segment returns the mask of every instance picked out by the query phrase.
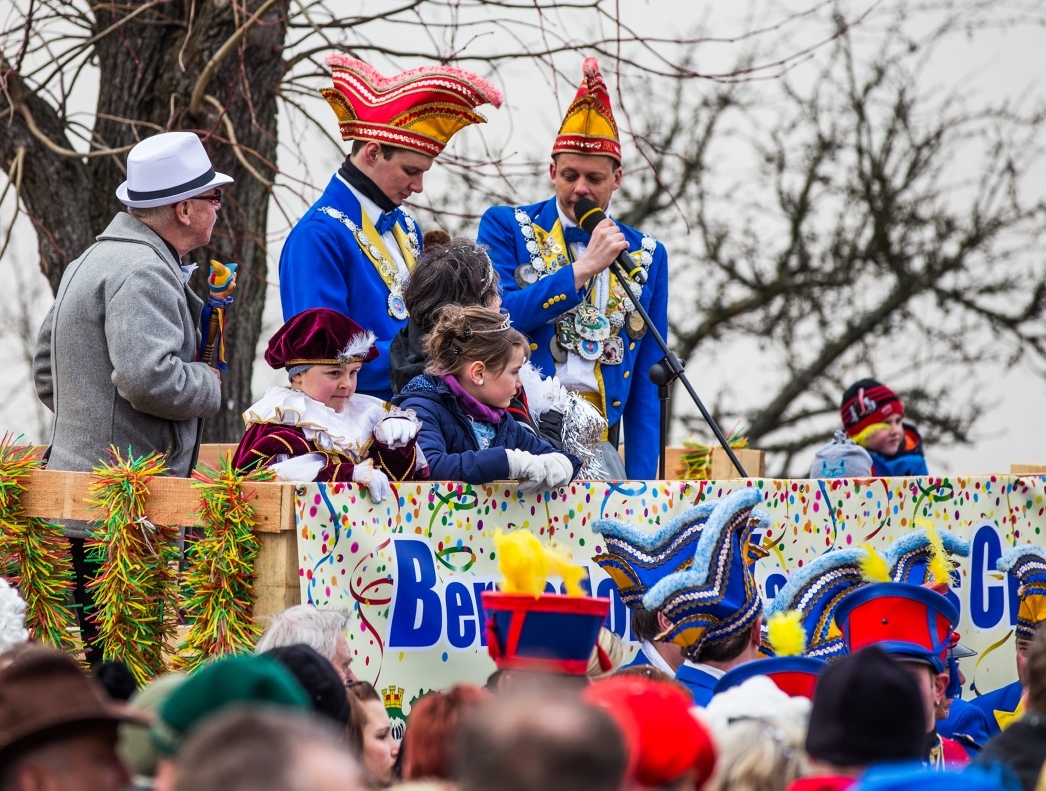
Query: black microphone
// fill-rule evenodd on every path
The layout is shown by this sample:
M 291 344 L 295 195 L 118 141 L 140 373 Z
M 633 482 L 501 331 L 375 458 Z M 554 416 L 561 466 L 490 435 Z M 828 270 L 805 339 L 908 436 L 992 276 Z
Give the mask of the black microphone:
M 579 226 L 586 232 L 591 235 L 598 224 L 608 217 L 595 202 L 588 198 L 580 197 L 574 205 L 574 212 Z M 628 275 L 641 285 L 646 284 L 647 278 L 645 270 L 635 264 L 634 260 L 628 255 L 627 251 L 621 251 L 616 260 Z

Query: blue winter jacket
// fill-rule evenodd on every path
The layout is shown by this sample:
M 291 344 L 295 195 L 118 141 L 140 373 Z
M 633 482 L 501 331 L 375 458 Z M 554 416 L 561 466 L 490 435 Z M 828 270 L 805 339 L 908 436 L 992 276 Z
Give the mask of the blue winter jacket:
M 904 442 L 901 447 L 894 455 L 887 457 L 871 450 L 868 451 L 873 463 L 873 476 L 880 477 L 907 476 L 924 476 L 928 474 L 921 437 L 916 428 L 909 424 L 904 424 L 905 435 Z
M 505 448 L 519 449 L 536 455 L 559 452 L 555 448 L 520 425 L 507 413 L 502 418 L 489 448 L 481 450 L 472 429 L 471 419 L 464 413 L 456 397 L 440 377 L 423 374 L 413 378 L 392 401 L 401 408 L 414 410 L 422 423 L 417 442 L 429 465 L 431 479 L 460 481 L 477 484 L 509 479 L 509 466 Z M 580 470 L 581 462 L 570 454 L 564 454 L 571 460 L 575 477 Z

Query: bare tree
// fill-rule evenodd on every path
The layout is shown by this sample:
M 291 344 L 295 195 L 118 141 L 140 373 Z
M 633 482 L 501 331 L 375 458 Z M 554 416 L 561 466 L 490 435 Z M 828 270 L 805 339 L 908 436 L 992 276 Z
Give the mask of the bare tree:
M 684 52 L 702 43 L 729 45 L 780 35 L 826 12 L 833 3 L 809 0 L 809 8 L 780 13 L 725 40 L 702 36 L 653 39 L 622 23 L 614 0 L 566 0 L 537 4 L 500 0 L 400 0 L 372 5 L 373 13 L 346 11 L 349 4 L 318 0 L 14 0 L 0 34 L 0 163 L 19 178 L 17 196 L 37 235 L 41 270 L 55 290 L 65 268 L 120 209 L 112 192 L 123 177 L 124 154 L 137 140 L 161 130 L 186 129 L 201 133 L 216 167 L 237 179 L 209 247 L 192 254 L 202 265 L 211 257 L 242 263 L 236 306 L 228 314 L 229 373 L 223 378 L 224 409 L 207 424 L 206 439 L 234 441 L 243 429 L 238 416 L 251 402 L 251 370 L 260 329 L 268 267 L 268 212 L 272 201 L 289 225 L 307 202 L 308 188 L 280 172 L 276 154 L 304 161 L 315 155 L 314 133 L 331 138 L 331 119 L 313 120 L 317 88 L 330 79 L 322 58 L 336 49 L 386 63 L 409 65 L 422 61 L 457 62 L 484 72 L 525 59 L 556 88 L 556 57 L 577 51 L 601 55 L 624 68 L 677 79 L 741 80 L 780 74 L 832 38 L 832 31 L 738 69 L 702 72 L 685 65 Z M 496 197 L 512 194 L 513 171 L 502 166 L 500 152 L 480 151 L 475 156 L 443 159 L 471 192 Z M 290 118 L 293 138 L 279 145 L 278 111 Z M 860 21 L 877 1 L 857 2 L 847 25 Z M 480 205 L 439 212 L 463 223 Z
M 677 274 L 692 280 L 697 301 L 679 305 L 674 330 L 676 350 L 699 369 L 715 347 L 743 347 L 760 369 L 758 393 L 730 387 L 715 395 L 722 422 L 744 418 L 753 445 L 775 453 L 777 474 L 804 469 L 812 445 L 830 436 L 844 387 L 871 373 L 901 384 L 906 407 L 931 442 L 966 443 L 986 404 L 975 384 L 1025 359 L 1041 370 L 1046 359 L 1046 264 L 1038 253 L 1046 226 L 1046 203 L 1026 197 L 1021 180 L 1042 154 L 1043 109 L 1022 111 L 1007 105 L 970 107 L 960 86 L 937 96 L 919 87 L 918 76 L 937 46 L 970 19 L 954 14 L 918 39 L 908 32 L 909 20 L 900 13 L 881 34 L 882 48 L 862 60 L 845 21 L 814 76 L 804 81 L 790 75 L 765 86 L 725 85 L 689 103 L 682 85 L 663 106 L 679 108 L 667 119 L 649 126 L 640 143 L 655 167 L 625 190 L 626 222 L 678 229 L 684 220 L 695 232 L 672 257 Z M 732 164 L 743 176 L 723 177 L 722 144 L 746 141 L 747 163 L 735 153 Z

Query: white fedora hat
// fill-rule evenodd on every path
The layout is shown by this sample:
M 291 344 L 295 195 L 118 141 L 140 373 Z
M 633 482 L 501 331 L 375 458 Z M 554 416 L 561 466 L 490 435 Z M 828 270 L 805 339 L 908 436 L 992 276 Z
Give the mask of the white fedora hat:
M 140 142 L 131 149 L 127 157 L 127 179 L 116 189 L 116 196 L 127 207 L 148 208 L 172 204 L 202 193 L 214 187 L 234 182 L 230 176 L 215 172 L 202 143 L 196 134 L 189 132 L 170 132 L 156 135 Z

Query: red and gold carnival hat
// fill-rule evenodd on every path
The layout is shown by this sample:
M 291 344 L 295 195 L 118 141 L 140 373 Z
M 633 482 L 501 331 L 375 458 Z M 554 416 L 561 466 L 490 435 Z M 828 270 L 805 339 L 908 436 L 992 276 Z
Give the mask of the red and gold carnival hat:
M 487 121 L 473 109 L 482 104 L 502 105 L 502 94 L 487 81 L 472 73 L 448 66 L 432 66 L 413 69 L 387 79 L 370 65 L 347 56 L 335 54 L 328 57 L 326 62 L 332 67 L 333 87 L 322 89 L 321 93 L 337 114 L 342 139 L 373 141 L 435 157 L 441 153 L 451 137 L 466 126 Z
M 617 125 L 614 118 L 607 89 L 599 70 L 598 60 L 588 57 L 583 64 L 584 78 L 572 103 L 567 111 L 552 150 L 553 156 L 559 153 L 569 153 L 609 156 L 621 163 L 621 149 Z

